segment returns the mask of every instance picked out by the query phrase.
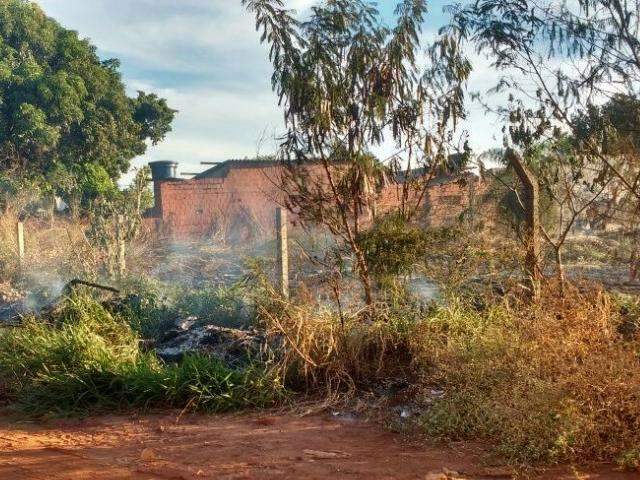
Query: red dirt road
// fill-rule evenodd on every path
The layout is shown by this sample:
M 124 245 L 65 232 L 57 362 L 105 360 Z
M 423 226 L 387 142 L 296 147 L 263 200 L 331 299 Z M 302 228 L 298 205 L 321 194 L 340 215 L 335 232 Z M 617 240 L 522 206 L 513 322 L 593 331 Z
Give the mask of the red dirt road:
M 467 447 L 436 448 L 408 440 L 370 423 L 340 420 L 319 416 L 253 415 L 240 416 L 186 416 L 176 423 L 176 416 L 149 415 L 138 417 L 99 417 L 82 420 L 29 423 L 0 419 L 0 480 L 126 480 L 255 479 L 438 479 L 453 478 L 472 479 L 495 478 L 504 471 L 483 467 L 478 453 Z M 538 478 L 620 480 L 639 479 L 640 474 L 615 472 L 609 469 L 597 473 L 585 474 L 566 468 L 560 471 L 542 473 Z

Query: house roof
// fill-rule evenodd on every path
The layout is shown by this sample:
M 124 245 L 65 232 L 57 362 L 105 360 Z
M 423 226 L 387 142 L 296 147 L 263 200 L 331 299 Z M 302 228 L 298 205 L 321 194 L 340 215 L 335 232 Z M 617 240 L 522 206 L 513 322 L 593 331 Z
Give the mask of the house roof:
M 268 159 L 228 159 L 202 172 L 194 177 L 194 179 L 217 178 L 226 177 L 230 169 L 235 168 L 262 168 L 275 166 L 279 164 L 278 160 Z
M 195 179 L 220 178 L 226 177 L 231 169 L 236 168 L 264 168 L 277 166 L 281 164 L 280 160 L 270 159 L 228 159 L 204 171 L 193 177 Z M 463 170 L 459 172 L 448 171 L 447 168 L 439 168 L 435 177 L 431 179 L 430 183 L 435 185 L 448 183 L 460 180 L 461 177 L 474 176 L 472 173 Z M 416 178 L 425 174 L 425 168 L 413 168 L 410 172 L 402 171 L 397 173 L 395 178 L 396 182 L 401 183 L 405 182 L 410 177 Z

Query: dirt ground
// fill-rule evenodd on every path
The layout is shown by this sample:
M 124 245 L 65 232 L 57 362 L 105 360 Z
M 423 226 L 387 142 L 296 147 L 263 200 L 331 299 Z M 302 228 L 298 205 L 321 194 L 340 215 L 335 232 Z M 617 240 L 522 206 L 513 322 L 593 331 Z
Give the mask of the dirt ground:
M 411 479 L 438 480 L 448 478 L 477 479 L 512 478 L 507 469 L 487 466 L 478 450 L 462 444 L 445 448 L 435 447 L 390 432 L 373 423 L 324 415 L 303 416 L 270 414 L 183 417 L 176 421 L 176 415 L 161 415 L 96 417 L 79 420 L 57 420 L 35 423 L 0 418 L 0 480 L 39 480 L 202 479 Z M 605 467 L 594 470 L 566 468 L 539 473 L 536 478 L 623 480 L 640 478 L 640 473 L 621 473 Z

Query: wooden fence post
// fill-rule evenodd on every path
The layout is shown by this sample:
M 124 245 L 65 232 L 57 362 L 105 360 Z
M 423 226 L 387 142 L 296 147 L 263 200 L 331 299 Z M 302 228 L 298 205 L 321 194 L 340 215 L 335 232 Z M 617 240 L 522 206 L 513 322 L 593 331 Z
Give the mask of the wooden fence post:
M 278 277 L 280 290 L 285 297 L 289 298 L 289 287 L 288 246 L 287 213 L 285 209 L 281 208 L 276 208 L 276 215 L 277 248 Z
M 534 174 L 524 163 L 521 157 L 509 147 L 505 154 L 507 162 L 512 165 L 522 184 L 523 189 L 522 196 L 522 200 L 525 217 L 525 246 L 526 250 L 525 261 L 525 268 L 529 277 L 530 287 L 530 293 L 532 300 L 537 301 L 540 296 L 541 271 L 539 263 L 541 246 L 540 237 L 539 189 L 537 177 Z
M 126 250 L 124 228 L 124 224 L 125 220 L 123 215 L 118 215 L 117 218 L 116 231 L 117 247 L 116 253 L 118 274 L 121 279 L 125 274 L 126 270 Z
M 18 221 L 16 227 L 16 236 L 18 252 L 18 257 L 21 262 L 24 260 L 25 253 L 24 234 L 24 225 L 22 221 Z

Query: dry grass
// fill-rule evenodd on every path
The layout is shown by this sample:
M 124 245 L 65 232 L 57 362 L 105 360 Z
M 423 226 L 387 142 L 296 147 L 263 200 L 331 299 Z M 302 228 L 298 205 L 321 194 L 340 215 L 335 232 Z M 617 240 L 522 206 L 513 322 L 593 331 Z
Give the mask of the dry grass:
M 310 300 L 306 303 L 284 300 L 266 282 L 254 292 L 259 322 L 274 341 L 274 378 L 283 378 L 289 386 L 334 400 L 339 395 L 351 395 L 361 390 L 372 390 L 384 383 L 399 381 L 423 387 L 424 393 L 434 388 L 444 390 L 444 397 L 433 400 L 426 393 L 421 425 L 433 435 L 457 439 L 482 439 L 497 446 L 498 453 L 515 463 L 556 462 L 570 460 L 618 460 L 626 466 L 640 465 L 640 337 L 619 331 L 625 321 L 619 303 L 610 295 L 594 287 L 572 290 L 565 299 L 557 297 L 551 284 L 540 305 L 532 306 L 513 299 L 484 300 L 473 305 L 461 300 L 449 299 L 439 307 L 424 312 L 412 305 L 378 306 L 375 312 L 348 312 L 341 315 Z M 64 279 L 79 276 L 90 278 L 99 275 L 104 258 L 85 236 L 85 225 L 58 218 L 54 226 L 36 218 L 26 222 L 26 258 L 21 267 L 17 260 L 15 240 L 16 215 L 9 211 L 0 218 L 0 268 L 4 280 L 25 279 L 25 272 L 40 274 L 47 271 Z M 137 275 L 151 273 L 164 279 L 213 278 L 219 270 L 237 270 L 238 255 L 231 255 L 223 241 L 213 243 L 206 251 L 197 245 L 174 245 L 170 248 L 144 235 L 129 248 L 130 270 Z M 166 270 L 149 272 L 149 264 L 166 266 Z
M 419 323 L 414 336 L 414 356 L 421 362 L 425 383 L 438 385 L 444 389 L 446 395 L 430 407 L 423 417 L 424 425 L 431 433 L 457 438 L 485 438 L 498 444 L 498 452 L 515 462 L 551 462 L 569 460 L 609 460 L 624 456 L 640 446 L 640 342 L 637 338 L 625 340 L 617 329 L 622 321 L 618 306 L 607 293 L 591 288 L 585 293 L 573 292 L 565 300 L 548 293 L 539 306 L 499 304 L 484 312 L 476 312 L 458 303 L 441 309 L 436 315 Z
M 640 444 L 640 337 L 621 334 L 620 327 L 624 321 L 619 303 L 605 292 L 591 286 L 582 292 L 574 290 L 563 300 L 552 293 L 556 290 L 551 286 L 541 303 L 535 307 L 513 299 L 501 301 L 480 310 L 460 301 L 452 300 L 433 310 L 421 312 L 411 307 L 400 310 L 379 309 L 373 320 L 363 321 L 363 315 L 348 315 L 341 319 L 337 313 L 310 305 L 301 305 L 282 299 L 272 292 L 258 309 L 261 321 L 272 336 L 281 340 L 279 368 L 288 385 L 315 394 L 324 394 L 329 402 L 363 390 L 372 390 L 392 380 L 407 384 L 421 392 L 415 400 L 424 406 L 419 425 L 433 435 L 451 439 L 483 440 L 496 447 L 496 454 L 516 464 L 549 463 L 564 461 L 617 460 L 628 466 L 637 461 Z M 434 389 L 445 391 L 442 398 L 434 398 L 428 393 Z
M 390 310 L 379 310 L 373 321 L 363 321 L 363 312 L 348 313 L 341 316 L 336 312 L 310 304 L 299 304 L 284 299 L 272 291 L 260 297 L 264 301 L 258 302 L 257 311 L 260 321 L 270 337 L 279 340 L 281 347 L 276 353 L 281 376 L 294 388 L 302 388 L 307 392 L 324 394 L 329 402 L 341 396 L 350 396 L 360 389 L 366 389 L 392 379 L 404 379 L 411 375 L 411 361 L 408 348 L 408 335 L 411 330 L 407 319 Z

